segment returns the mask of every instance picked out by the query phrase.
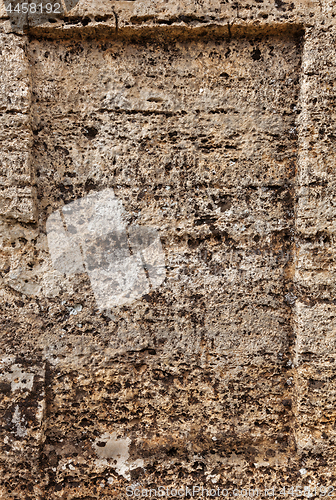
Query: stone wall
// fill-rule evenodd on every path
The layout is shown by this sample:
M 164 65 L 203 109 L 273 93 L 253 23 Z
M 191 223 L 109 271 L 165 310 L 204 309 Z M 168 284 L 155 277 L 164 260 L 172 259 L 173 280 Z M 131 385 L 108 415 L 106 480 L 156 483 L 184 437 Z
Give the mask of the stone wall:
M 193 498 L 203 498 L 201 488 L 226 490 L 231 498 L 242 490 L 259 489 L 257 495 L 285 498 L 304 490 L 323 496 L 320 486 L 334 488 L 336 321 L 334 274 L 334 155 L 335 7 L 331 2 L 222 2 L 213 0 L 80 2 L 62 2 L 60 14 L 6 13 L 7 2 L 1 6 L 0 36 L 1 80 L 0 302 L 1 306 L 0 377 L 0 499 L 99 499 L 136 497 L 145 488 L 195 488 Z M 106 193 L 121 210 L 132 254 L 132 232 L 135 227 L 159 236 L 165 264 L 162 279 L 154 284 L 152 266 L 144 267 L 150 286 L 134 300 L 128 295 L 111 307 L 103 307 L 97 297 L 91 263 L 105 262 L 117 242 L 103 238 L 80 253 L 86 264 L 65 268 L 55 265 L 48 226 L 51 214 L 59 214 L 64 242 L 85 241 L 84 222 L 70 218 L 76 200 L 94 200 L 97 193 Z

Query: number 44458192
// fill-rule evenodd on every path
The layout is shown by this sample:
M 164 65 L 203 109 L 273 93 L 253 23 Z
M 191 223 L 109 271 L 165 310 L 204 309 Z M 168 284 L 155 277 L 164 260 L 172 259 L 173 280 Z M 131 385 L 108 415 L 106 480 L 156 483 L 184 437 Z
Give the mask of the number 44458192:
M 50 4 L 52 3 L 47 3 L 46 5 L 33 3 L 24 3 L 20 4 L 19 2 L 14 8 L 10 2 L 6 8 L 8 14 L 13 12 L 18 13 L 22 12 L 23 13 L 41 13 L 44 11 L 48 13 L 48 14 L 53 13 L 61 13 L 61 7 L 60 3 Z
M 295 489 L 293 486 L 289 488 L 289 487 L 284 486 L 280 489 L 279 494 L 285 496 L 289 495 L 296 496 L 303 496 L 307 498 L 315 497 L 314 498 L 321 496 L 326 498 L 334 496 L 334 487 L 332 486 L 324 487 L 326 486 L 318 486 L 319 484 L 318 482 L 317 486 L 305 486 L 301 490 L 298 485 Z

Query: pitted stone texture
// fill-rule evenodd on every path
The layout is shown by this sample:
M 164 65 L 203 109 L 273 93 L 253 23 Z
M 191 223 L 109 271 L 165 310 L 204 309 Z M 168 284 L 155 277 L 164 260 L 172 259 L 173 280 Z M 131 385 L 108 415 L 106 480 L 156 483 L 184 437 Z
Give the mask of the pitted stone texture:
M 80 274 L 70 280 L 59 273 L 47 314 L 55 315 L 40 340 L 50 365 L 50 414 L 54 416 L 47 432 L 45 454 L 49 456 L 50 495 L 56 498 L 59 490 L 70 499 L 80 491 L 89 495 L 103 481 L 109 494 L 108 477 L 114 476 L 114 489 L 127 484 L 124 474 L 119 474 L 112 459 L 101 462 L 92 444 L 101 435 L 117 433 L 117 439 L 131 439 L 128 470 L 146 484 L 153 479 L 158 460 L 163 474 L 169 469 L 170 457 L 185 470 L 185 482 L 196 474 L 201 482 L 213 471 L 228 468 L 249 470 L 251 463 L 288 466 L 295 451 L 291 430 L 292 414 L 291 363 L 291 296 L 293 227 L 293 184 L 297 150 L 296 120 L 301 48 L 301 38 L 264 37 L 212 42 L 201 40 L 191 43 L 148 43 L 142 47 L 132 44 L 88 42 L 61 43 L 34 41 L 30 47 L 34 93 L 32 112 L 35 135 L 34 151 L 41 227 L 44 232 L 46 219 L 52 212 L 88 193 L 111 187 L 125 208 L 127 222 L 158 229 L 165 253 L 167 277 L 161 287 L 130 306 L 116 307 L 109 314 L 99 318 L 87 280 Z M 50 258 L 42 268 L 33 266 L 32 272 L 41 286 L 37 300 L 46 302 L 43 280 L 52 273 Z M 198 453 L 206 465 L 198 472 L 193 457 Z M 46 239 L 39 235 L 37 247 L 46 252 Z M 138 460 L 145 462 L 135 473 L 130 464 Z M 69 315 L 60 316 L 66 307 Z
M 329 472 L 335 467 L 333 453 L 335 445 L 335 384 L 334 377 L 336 353 L 335 346 L 335 259 L 334 255 L 335 227 L 335 118 L 334 103 L 335 57 L 334 49 L 335 39 L 335 28 L 326 31 L 314 28 L 307 30 L 305 46 L 303 54 L 303 71 L 300 104 L 302 111 L 299 122 L 300 128 L 300 145 L 298 162 L 297 191 L 298 196 L 296 225 L 297 243 L 295 282 L 298 300 L 295 311 L 297 386 L 297 445 L 308 467 L 315 470 L 321 463 L 321 456 Z
M 4 355 L 0 359 L 0 424 L 1 440 L 0 463 L 0 498 L 13 499 L 38 499 L 43 498 L 43 492 L 44 480 L 41 476 L 40 459 L 40 448 L 44 440 L 44 431 L 43 427 L 45 414 L 45 371 L 43 362 L 37 360 L 19 359 L 12 355 L 8 356 Z
M 107 28 L 113 28 L 113 31 L 157 27 L 179 26 L 184 27 L 201 27 L 215 25 L 226 26 L 229 21 L 233 31 L 242 23 L 257 28 L 262 24 L 284 23 L 284 26 L 279 26 L 277 31 L 282 31 L 286 23 L 292 23 L 299 24 L 316 22 L 322 11 L 321 4 L 315 0 L 307 0 L 292 2 L 274 2 L 270 0 L 260 2 L 248 1 L 231 1 L 225 2 L 218 0 L 174 0 L 168 2 L 164 0 L 133 0 L 127 1 L 113 0 L 107 3 L 103 0 L 90 1 L 86 0 L 73 0 L 67 7 L 67 16 L 51 16 L 59 22 L 52 28 L 56 32 L 61 29 L 76 29 L 80 24 L 84 28 L 83 32 L 92 32 L 99 26 Z M 47 17 L 29 14 L 29 29 L 40 26 L 47 29 L 50 24 Z M 333 10 L 332 5 L 323 9 L 324 16 L 332 18 Z
M 35 205 L 34 178 L 30 161 L 30 150 L 32 143 L 32 134 L 30 124 L 30 110 L 31 94 L 29 69 L 25 51 L 26 49 L 25 41 L 14 35 L 0 34 L 1 67 L 0 72 L 0 106 L 1 120 L 0 131 L 1 135 L 0 158 L 0 177 L 1 181 L 0 198 L 0 212 L 2 216 L 14 218 L 23 221 L 34 221 L 36 209 Z
M 261 29 L 269 30 L 274 34 L 280 34 L 296 26 L 310 25 L 326 21 L 333 23 L 335 7 L 332 2 L 321 2 L 317 0 L 281 1 L 263 0 L 259 1 L 247 0 L 240 1 L 202 0 L 132 0 L 112 0 L 108 2 L 104 0 L 60 0 L 60 2 L 50 2 L 44 0 L 37 4 L 36 11 L 29 8 L 27 14 L 23 14 L 21 9 L 19 13 L 13 10 L 8 14 L 11 22 L 12 30 L 21 33 L 29 33 L 39 36 L 49 36 L 53 38 L 66 38 L 80 32 L 80 38 L 96 36 L 98 30 L 100 36 L 109 38 L 122 35 L 137 37 L 141 32 L 146 33 L 151 29 L 154 36 L 162 28 L 167 33 L 178 28 L 183 37 L 189 38 L 194 36 L 191 30 L 195 28 L 202 30 L 207 27 L 212 28 L 221 27 L 229 37 L 237 34 L 244 35 L 246 29 L 257 32 Z M 59 5 L 50 14 L 46 12 L 46 4 Z M 11 2 L 4 0 L 7 8 Z M 13 7 L 18 3 L 14 0 Z
M 1 378 L 5 437 L 2 441 L 2 498 L 126 498 L 125 486 L 220 485 L 232 492 L 234 488 L 284 486 L 333 484 L 335 431 L 334 398 L 334 214 L 333 145 L 334 9 L 333 2 L 198 2 L 127 2 L 65 2 L 70 14 L 40 26 L 42 19 L 29 15 L 24 28 L 36 37 L 29 50 L 33 76 L 30 81 L 22 41 L 9 34 L 1 39 L 5 50 L 2 77 L 2 119 L 0 259 L 1 348 L 13 367 Z M 81 273 L 69 278 L 52 267 L 44 225 L 49 214 L 74 200 L 105 188 L 112 188 L 127 212 L 127 222 L 159 230 L 166 255 L 167 279 L 157 292 L 149 293 L 135 304 L 100 314 L 88 278 Z M 43 395 L 30 389 L 35 365 L 43 362 L 47 360 L 45 434 L 43 438 L 42 413 L 34 414 Z M 34 131 L 34 162 L 36 166 L 40 215 L 37 225 L 32 224 L 34 173 L 30 170 L 29 153 L 32 144 L 31 123 Z M 307 27 L 302 67 L 300 29 L 302 23 Z M 35 92 L 30 123 L 30 92 Z M 9 31 L 8 23 L 1 24 L 1 34 Z M 28 416 L 32 425 L 26 442 Z

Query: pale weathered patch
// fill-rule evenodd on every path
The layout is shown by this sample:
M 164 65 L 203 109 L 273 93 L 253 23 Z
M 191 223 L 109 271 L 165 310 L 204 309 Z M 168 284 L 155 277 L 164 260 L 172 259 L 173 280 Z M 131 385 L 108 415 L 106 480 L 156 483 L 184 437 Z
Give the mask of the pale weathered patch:
M 131 443 L 131 439 L 127 437 L 125 438 L 117 438 L 117 433 L 115 432 L 111 434 L 105 433 L 95 440 L 93 446 L 99 459 L 95 461 L 97 466 L 103 466 L 107 465 L 114 468 L 119 475 L 121 475 L 128 480 L 130 479 L 130 471 L 139 467 L 143 468 L 144 462 L 142 459 L 130 460 L 129 448 Z

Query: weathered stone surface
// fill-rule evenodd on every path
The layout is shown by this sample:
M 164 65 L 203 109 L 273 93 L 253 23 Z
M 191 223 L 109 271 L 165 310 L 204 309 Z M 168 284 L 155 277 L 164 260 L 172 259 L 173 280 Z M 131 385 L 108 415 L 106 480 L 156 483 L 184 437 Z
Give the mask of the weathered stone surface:
M 14 35 L 10 34 L 0 34 L 1 67 L 0 72 L 0 103 L 1 123 L 0 127 L 1 141 L 0 177 L 1 181 L 0 198 L 0 215 L 30 222 L 35 219 L 35 212 L 34 179 L 30 162 L 30 152 L 32 145 L 32 137 L 30 121 L 31 88 L 28 62 L 25 52 L 26 44 Z
M 0 463 L 1 471 L 0 492 L 1 498 L 24 498 L 27 494 L 35 498 L 40 498 L 43 491 L 44 482 L 41 477 L 40 460 L 40 450 L 44 440 L 43 426 L 45 421 L 45 376 L 44 363 L 37 359 L 20 359 L 16 356 L 2 356 L 0 363 L 0 386 L 1 390 L 0 411 L 1 433 L 1 448 Z
M 1 458 L 0 499 L 128 498 L 136 488 L 185 487 L 226 488 L 232 499 L 235 488 L 259 489 L 257 496 L 270 496 L 283 488 L 334 486 L 335 400 L 334 373 L 335 357 L 334 234 L 334 6 L 326 2 L 230 2 L 188 1 L 64 2 L 60 15 L 12 15 L 2 24 L 0 198 L 1 346 Z M 94 262 L 106 271 L 112 246 L 136 253 L 135 226 L 160 236 L 166 275 L 142 297 L 104 310 L 99 301 L 91 269 Z M 75 200 L 108 192 L 103 201 L 115 196 L 120 208 L 118 223 L 127 234 L 122 243 L 120 234 L 83 243 L 90 226 L 80 211 L 71 219 Z M 47 221 L 57 220 L 67 256 L 78 256 L 79 266 L 55 265 Z M 144 257 L 145 238 L 138 240 L 145 277 L 155 276 Z M 102 222 L 104 211 L 91 220 Z M 133 280 L 132 267 L 124 279 Z M 105 210 L 97 201 L 94 210 Z
M 297 216 L 296 220 L 297 258 L 295 277 L 298 298 L 295 310 L 295 330 L 297 338 L 296 350 L 298 414 L 297 445 L 307 466 L 315 466 L 320 463 L 332 466 L 333 460 L 332 451 L 335 445 L 335 387 L 333 373 L 335 369 L 335 339 L 334 334 L 335 294 L 333 254 L 334 227 L 334 184 L 333 175 L 335 160 L 333 105 L 333 97 L 331 89 L 334 84 L 335 65 L 335 57 L 331 47 L 334 43 L 335 33 L 333 28 L 326 33 L 315 28 L 308 31 L 303 57 L 302 89 L 301 93 L 302 113 L 300 117 L 300 151 L 299 155 Z M 317 54 L 323 54 L 323 58 L 316 58 Z

